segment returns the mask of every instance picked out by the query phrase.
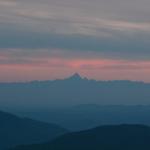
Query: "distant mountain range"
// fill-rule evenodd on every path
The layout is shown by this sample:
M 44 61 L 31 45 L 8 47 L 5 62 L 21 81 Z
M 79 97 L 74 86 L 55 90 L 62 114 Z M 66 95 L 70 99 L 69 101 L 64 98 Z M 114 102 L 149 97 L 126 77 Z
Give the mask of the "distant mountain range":
M 93 129 L 85 131 L 70 133 L 62 136 L 48 143 L 35 145 L 25 146 L 20 146 L 16 148 L 12 149 L 13 150 L 149 150 L 150 148 L 150 127 L 139 125 L 119 125 L 117 126 L 103 126 Z
M 78 131 L 96 127 L 96 126 L 103 125 L 130 124 L 139 124 L 150 125 L 150 105 L 104 105 L 106 106 L 100 105 L 91 104 L 88 104 L 84 105 L 79 105 L 66 108 L 53 109 L 49 109 L 40 111 L 35 111 L 35 110 L 28 112 L 29 111 L 24 111 L 14 112 L 19 115 L 37 119 L 43 121 L 48 122 L 52 122 L 70 130 L 71 131 Z
M 37 109 L 43 109 L 53 107 L 68 106 L 84 104 L 100 104 L 104 105 L 111 104 L 115 105 L 124 104 L 150 104 L 150 84 L 141 82 L 127 81 L 103 81 L 89 80 L 86 78 L 82 78 L 79 74 L 75 74 L 67 79 L 60 80 L 48 81 L 36 81 L 24 83 L 0 83 L 0 94 L 1 100 L 0 102 L 1 108 L 11 108 L 32 109 L 30 110 Z
M 13 147 L 17 145 L 27 144 L 31 144 L 42 143 L 51 140 L 56 137 L 61 135 L 67 132 L 67 130 L 56 125 L 55 124 L 45 123 L 26 118 L 21 118 L 11 114 L 4 112 L 0 111 L 0 150 L 5 150 L 8 148 Z

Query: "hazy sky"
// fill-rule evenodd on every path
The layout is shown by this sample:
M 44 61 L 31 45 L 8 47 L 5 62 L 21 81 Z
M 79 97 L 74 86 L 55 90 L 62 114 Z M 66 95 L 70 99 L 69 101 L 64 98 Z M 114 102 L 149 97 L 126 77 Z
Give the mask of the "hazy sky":
M 16 81 L 39 80 L 63 78 L 75 72 L 78 72 L 82 75 L 91 78 L 106 80 L 119 79 L 142 80 L 150 83 L 150 4 L 150 0 L 0 0 L 0 81 Z

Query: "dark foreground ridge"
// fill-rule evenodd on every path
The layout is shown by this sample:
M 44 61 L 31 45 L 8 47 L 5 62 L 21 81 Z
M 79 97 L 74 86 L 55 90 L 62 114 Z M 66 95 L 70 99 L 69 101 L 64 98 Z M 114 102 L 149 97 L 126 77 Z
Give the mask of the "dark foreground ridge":
M 31 144 L 42 143 L 50 140 L 67 132 L 66 131 L 66 130 L 54 124 L 46 123 L 41 122 L 26 118 L 21 118 L 11 114 L 3 112 L 0 111 L 0 150 L 6 149 L 12 147 L 19 145 L 26 144 Z
M 103 126 L 93 129 L 74 133 L 70 133 L 62 136 L 49 143 L 39 145 L 23 146 L 18 147 L 11 150 L 149 150 L 150 148 L 150 127 L 141 125 L 118 125 L 116 126 Z

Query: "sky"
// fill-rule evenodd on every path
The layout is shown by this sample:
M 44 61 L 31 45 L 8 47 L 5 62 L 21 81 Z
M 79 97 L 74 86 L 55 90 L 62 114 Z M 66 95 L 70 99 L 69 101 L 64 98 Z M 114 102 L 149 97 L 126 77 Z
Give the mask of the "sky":
M 150 0 L 68 0 L 0 0 L 0 82 L 5 82 L 39 80 L 45 80 L 68 77 L 70 75 L 77 72 L 84 76 L 98 80 L 138 80 L 146 82 L 150 82 L 150 8 L 149 10 Z

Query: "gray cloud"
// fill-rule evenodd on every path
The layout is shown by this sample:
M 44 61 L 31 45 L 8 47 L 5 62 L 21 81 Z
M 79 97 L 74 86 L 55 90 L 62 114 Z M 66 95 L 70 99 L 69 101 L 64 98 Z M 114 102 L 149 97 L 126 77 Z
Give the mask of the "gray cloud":
M 66 51 L 65 56 L 62 52 L 61 55 L 64 56 L 70 57 L 69 56 L 75 57 L 75 52 L 79 53 L 83 55 L 85 54 L 85 57 L 87 57 L 86 53 L 90 51 L 92 53 L 96 52 L 96 56 L 99 56 L 99 58 L 103 57 L 104 58 L 127 59 L 134 59 L 149 60 L 150 58 L 150 49 L 149 51 L 150 43 L 150 35 L 146 33 L 141 33 L 128 36 L 124 35 L 119 32 L 115 32 L 111 31 L 113 36 L 114 37 L 106 37 L 88 36 L 76 34 L 70 35 L 62 34 L 46 33 L 26 32 L 22 30 L 18 32 L 14 30 L 12 31 L 7 30 L 5 33 L 3 29 L 3 31 L 1 31 L 0 44 L 0 51 L 8 51 L 8 49 L 17 49 L 21 50 L 19 54 L 19 52 L 15 53 L 16 56 L 20 55 L 19 57 L 25 53 L 27 51 L 29 56 L 30 55 L 37 55 L 41 54 L 41 52 L 48 54 L 42 49 L 46 49 L 50 52 L 52 52 L 58 49 L 64 51 Z
M 96 51 L 96 56 L 108 58 L 127 59 L 137 59 L 141 60 L 146 59 L 150 60 L 150 15 L 149 17 L 150 11 L 149 7 L 150 5 L 150 1 L 146 0 L 98 0 L 50 0 L 0 0 L 0 52 L 4 49 L 8 52 L 8 49 L 21 49 L 20 57 L 24 55 L 24 51 L 29 51 L 29 56 L 33 53 L 39 54 L 41 49 L 47 49 L 52 52 L 57 49 L 67 52 L 67 56 L 73 55 L 74 50 L 80 52 L 87 57 L 86 53 Z M 72 53 L 68 52 L 72 51 Z

